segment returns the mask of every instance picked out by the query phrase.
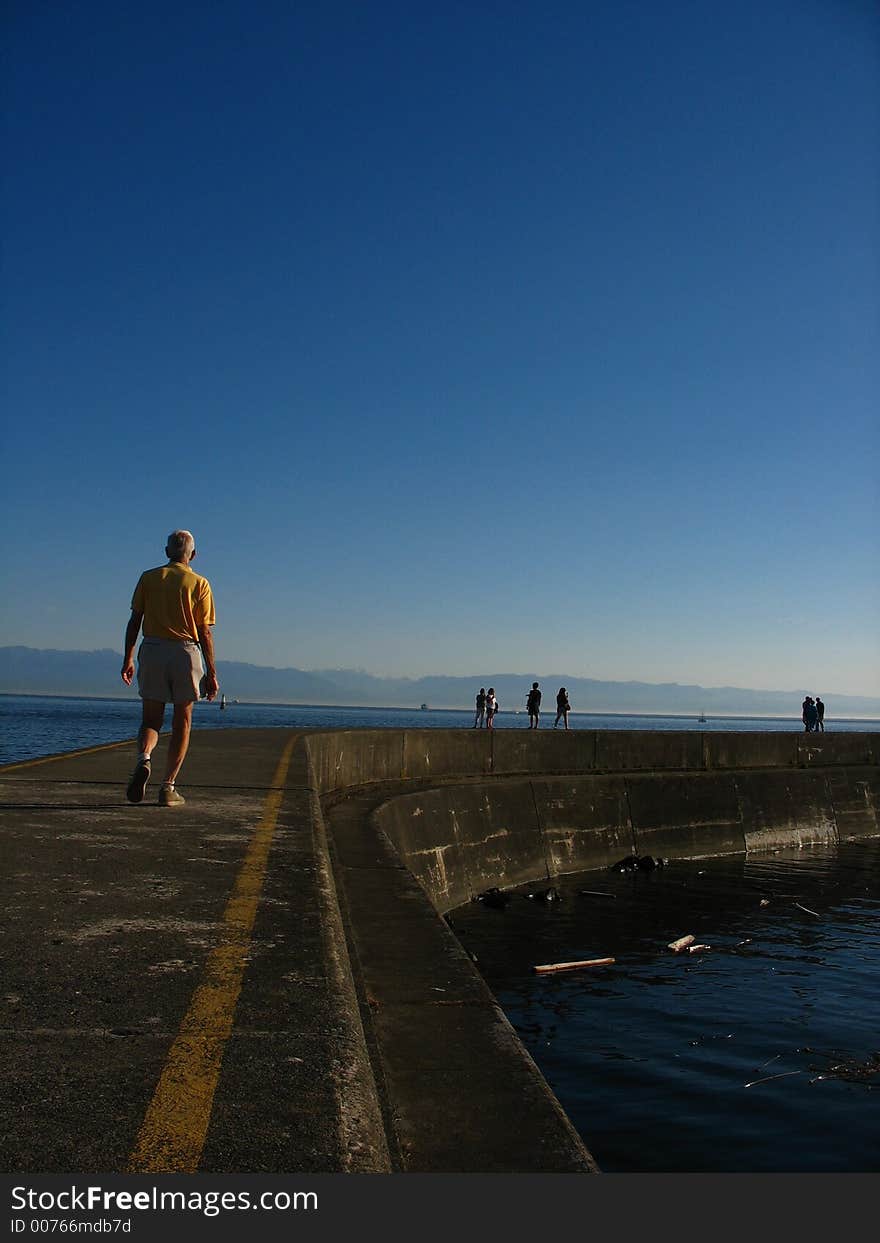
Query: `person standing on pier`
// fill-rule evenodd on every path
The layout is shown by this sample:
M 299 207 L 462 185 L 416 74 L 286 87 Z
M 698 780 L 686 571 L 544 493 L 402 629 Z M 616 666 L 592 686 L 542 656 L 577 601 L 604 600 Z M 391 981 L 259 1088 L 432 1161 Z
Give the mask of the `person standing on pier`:
M 815 702 L 817 714 L 816 730 L 823 732 L 825 728 L 824 726 L 825 706 L 823 701 L 817 695 Z
M 527 696 L 527 709 L 529 716 L 529 729 L 535 729 L 539 728 L 540 707 L 542 697 L 538 682 L 534 682 Z
M 554 729 L 558 726 L 560 719 L 564 719 L 564 728 L 568 731 L 568 714 L 571 708 L 567 693 L 566 687 L 561 687 L 557 695 L 557 709 L 556 718 L 554 724 Z
M 487 729 L 494 729 L 494 718 L 498 710 L 498 702 L 494 692 L 494 688 L 490 687 L 487 694 L 486 703 L 486 709 Z
M 476 697 L 476 706 L 474 728 L 482 728 L 485 721 L 487 697 L 485 688 L 481 687 L 479 692 Z
M 125 794 L 131 803 L 141 803 L 151 774 L 151 757 L 163 725 L 166 704 L 173 704 L 172 730 L 163 782 L 157 798 L 160 806 L 176 806 L 186 802 L 174 786 L 189 746 L 193 705 L 199 698 L 203 655 L 205 664 L 204 687 L 206 698 L 213 701 L 219 689 L 211 628 L 215 623 L 215 608 L 209 581 L 193 572 L 190 565 L 196 554 L 194 538 L 189 531 L 177 530 L 169 535 L 165 551 L 168 564 L 143 572 L 135 588 L 124 643 L 123 681 L 130 687 L 135 674 L 134 651 L 142 624 L 143 636 L 137 659 L 137 677 L 142 706 L 142 722 L 138 736 L 139 755 Z

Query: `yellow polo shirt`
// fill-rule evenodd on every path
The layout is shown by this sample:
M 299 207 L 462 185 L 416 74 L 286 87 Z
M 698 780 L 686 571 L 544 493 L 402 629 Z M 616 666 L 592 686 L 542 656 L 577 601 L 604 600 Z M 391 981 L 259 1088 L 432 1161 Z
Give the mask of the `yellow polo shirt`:
M 189 567 L 176 561 L 166 565 L 145 571 L 138 581 L 132 600 L 132 610 L 143 614 L 143 633 L 145 637 L 199 642 L 199 628 L 215 624 L 214 602 L 208 580 L 194 573 Z

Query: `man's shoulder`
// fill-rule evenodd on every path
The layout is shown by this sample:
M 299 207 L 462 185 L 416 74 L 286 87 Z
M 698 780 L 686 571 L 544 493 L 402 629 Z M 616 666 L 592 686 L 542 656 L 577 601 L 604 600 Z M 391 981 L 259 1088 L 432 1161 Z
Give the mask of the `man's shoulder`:
M 185 581 L 196 589 L 204 590 L 206 588 L 210 591 L 210 585 L 207 579 L 193 570 L 191 566 L 179 566 L 182 572 L 182 576 Z

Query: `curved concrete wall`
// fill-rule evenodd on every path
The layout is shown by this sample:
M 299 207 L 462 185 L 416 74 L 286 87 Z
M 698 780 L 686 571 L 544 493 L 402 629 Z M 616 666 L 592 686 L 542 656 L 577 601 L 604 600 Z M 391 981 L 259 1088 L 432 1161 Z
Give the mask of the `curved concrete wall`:
M 682 857 L 727 854 L 880 834 L 880 738 L 877 734 L 719 733 L 641 731 L 497 732 L 384 730 L 328 733 L 308 737 L 317 781 L 322 792 L 378 781 L 406 778 L 437 779 L 438 787 L 396 797 L 375 812 L 376 821 L 440 911 L 449 910 L 491 885 L 508 886 L 547 876 L 607 866 L 628 853 Z M 449 785 L 455 777 L 484 778 L 466 785 Z M 531 780 L 511 779 L 522 773 L 536 774 Z
M 785 773 L 756 771 L 725 774 L 597 775 L 445 786 L 394 798 L 376 810 L 373 816 L 439 911 L 451 910 L 492 885 L 503 887 L 567 873 L 605 867 L 631 853 L 677 858 L 727 854 L 831 841 L 880 833 L 876 810 L 880 797 L 880 773 L 875 769 L 846 769 L 832 775 L 808 770 Z
M 346 995 L 352 1010 L 359 1005 L 367 1057 L 375 1069 L 375 1108 L 383 1113 L 393 1169 L 588 1172 L 596 1164 L 438 912 L 457 906 L 484 889 L 605 865 L 633 851 L 671 856 L 715 854 L 878 833 L 880 735 L 719 734 L 599 731 L 559 733 L 383 730 L 305 734 L 308 781 L 315 793 L 351 792 L 349 798 L 328 800 L 324 807 L 332 827 L 330 852 L 341 903 L 339 921 L 356 977 Z M 352 789 L 387 782 L 387 789 Z

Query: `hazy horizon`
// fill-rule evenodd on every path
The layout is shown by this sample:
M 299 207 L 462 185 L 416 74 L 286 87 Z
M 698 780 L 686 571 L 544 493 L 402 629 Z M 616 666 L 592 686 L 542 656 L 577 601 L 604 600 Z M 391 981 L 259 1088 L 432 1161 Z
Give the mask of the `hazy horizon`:
M 477 674 L 462 674 L 448 671 L 416 676 L 375 674 L 361 666 L 337 665 L 306 669 L 299 665 L 270 665 L 241 661 L 220 659 L 220 670 L 236 668 L 281 674 L 299 674 L 316 677 L 335 675 L 339 677 L 390 685 L 404 684 L 414 689 L 432 682 L 466 683 L 476 691 L 482 685 L 488 686 L 492 680 L 506 682 L 521 681 L 524 693 L 535 679 L 541 682 L 545 713 L 559 686 L 585 684 L 620 689 L 673 690 L 707 695 L 739 694 L 762 696 L 801 696 L 805 694 L 817 694 L 828 699 L 861 699 L 872 701 L 877 697 L 865 694 L 852 695 L 847 692 L 815 686 L 793 688 L 758 686 L 706 685 L 690 681 L 646 681 L 642 679 L 612 679 L 574 674 L 570 671 L 512 670 L 494 670 Z M 62 648 L 38 649 L 25 644 L 2 645 L 0 654 L 4 655 L 18 651 L 32 655 L 82 656 L 86 658 L 113 658 L 121 663 L 123 651 L 112 648 L 96 649 L 80 649 Z M 288 702 L 282 699 L 249 696 L 249 702 Z M 465 694 L 465 687 L 455 687 L 464 697 L 458 706 L 467 707 L 472 696 Z M 616 715 L 631 715 L 631 711 L 612 709 L 594 709 Z M 643 715 L 680 715 L 675 712 L 659 712 L 650 708 Z M 773 711 L 744 713 L 753 716 L 774 716 Z M 30 694 L 30 691 L 4 691 L 4 694 Z M 744 715 L 739 713 L 724 712 L 720 715 Z M 121 688 L 118 697 L 128 697 Z M 456 705 L 441 705 L 455 710 Z M 444 694 L 453 694 L 447 688 Z M 104 699 L 107 694 L 95 696 Z

